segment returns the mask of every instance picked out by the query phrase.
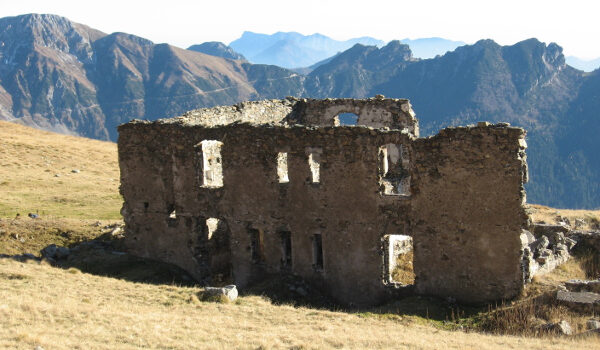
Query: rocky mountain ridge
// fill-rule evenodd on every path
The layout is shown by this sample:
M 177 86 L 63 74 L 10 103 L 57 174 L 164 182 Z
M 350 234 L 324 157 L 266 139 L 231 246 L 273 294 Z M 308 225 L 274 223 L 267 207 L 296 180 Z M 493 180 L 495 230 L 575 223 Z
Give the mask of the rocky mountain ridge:
M 358 44 L 321 63 L 306 75 L 279 67 L 223 58 L 161 44 L 157 45 L 146 39 L 123 33 L 106 34 L 58 16 L 46 15 L 25 15 L 0 19 L 0 119 L 13 120 L 36 127 L 100 139 L 117 140 L 116 125 L 135 118 L 152 119 L 174 116 L 195 108 L 234 104 L 241 101 L 290 96 L 322 98 L 333 97 L 366 97 L 383 94 L 389 97 L 409 98 L 418 116 L 423 134 L 431 134 L 445 126 L 470 124 L 478 121 L 507 122 L 528 129 L 530 181 L 527 188 L 530 201 L 558 207 L 600 207 L 600 161 L 598 157 L 600 124 L 600 74 L 582 72 L 567 65 L 560 46 L 529 39 L 510 46 L 501 46 L 491 40 L 482 40 L 431 59 L 415 59 L 407 45 L 393 41 L 382 47 Z
M 268 98 L 276 92 L 296 95 L 302 92 L 302 77 L 293 72 L 276 67 L 251 65 L 242 61 L 226 59 L 178 48 L 165 44 L 155 44 L 146 39 L 123 33 L 105 34 L 55 15 L 38 15 L 34 14 L 0 19 L 0 118 L 6 120 L 18 120 L 25 124 L 65 133 L 74 133 L 94 138 L 116 140 L 116 125 L 134 118 L 156 119 L 160 117 L 176 115 L 190 109 L 221 104 L 232 104 L 242 100 Z
M 195 51 L 215 56 L 236 60 L 246 60 L 243 55 L 235 51 L 230 47 L 220 42 L 216 42 L 207 42 L 197 45 L 193 45 L 187 48 L 188 50 Z

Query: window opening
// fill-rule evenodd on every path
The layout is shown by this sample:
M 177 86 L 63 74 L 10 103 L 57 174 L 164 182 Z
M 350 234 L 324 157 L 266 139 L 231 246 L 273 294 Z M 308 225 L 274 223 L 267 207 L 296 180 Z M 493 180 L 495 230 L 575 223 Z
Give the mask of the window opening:
M 404 145 L 388 144 L 379 148 L 379 162 L 380 184 L 385 195 L 397 195 L 410 196 L 410 176 L 408 170 L 410 161 L 407 149 Z
M 280 183 L 287 183 L 289 182 L 288 173 L 288 153 L 286 152 L 279 152 L 277 158 L 277 171 L 279 182 Z
M 168 217 L 167 218 L 167 223 L 168 227 L 177 227 L 178 223 L 178 216 L 175 208 L 173 204 L 169 205 L 167 209 L 169 213 Z
M 318 271 L 324 270 L 323 269 L 323 260 L 322 239 L 322 235 L 320 234 L 315 234 L 314 233 L 312 242 L 313 248 L 313 268 Z
M 334 125 L 337 126 L 356 126 L 358 122 L 359 118 L 359 116 L 353 113 L 341 113 L 334 117 Z
M 265 261 L 264 253 L 264 249 L 263 234 L 262 230 L 254 229 L 248 229 L 250 236 L 250 243 L 251 259 L 254 264 L 261 263 Z
M 311 173 L 312 183 L 320 183 L 320 168 L 322 149 L 320 148 L 307 148 L 306 150 L 308 154 L 308 161 Z
M 211 240 L 217 230 L 219 226 L 219 219 L 215 218 L 208 218 L 206 221 L 208 232 L 207 236 L 208 240 Z
M 412 237 L 405 235 L 386 235 L 383 240 L 384 256 L 384 280 L 386 284 L 391 284 L 409 285 L 414 284 L 415 277 L 413 265 L 414 256 L 413 249 L 413 241 Z
M 292 268 L 292 247 L 291 232 L 287 231 L 280 231 L 279 233 L 281 240 L 282 256 L 281 263 L 283 268 Z
M 201 142 L 202 154 L 202 177 L 203 175 L 202 187 L 215 188 L 223 186 L 223 180 L 222 165 L 221 152 L 222 142 L 214 140 L 205 140 Z

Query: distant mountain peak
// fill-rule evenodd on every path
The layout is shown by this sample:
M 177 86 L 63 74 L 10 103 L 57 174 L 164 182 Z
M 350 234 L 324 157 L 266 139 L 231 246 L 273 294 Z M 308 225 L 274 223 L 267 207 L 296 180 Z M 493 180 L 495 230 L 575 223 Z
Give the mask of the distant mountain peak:
M 197 45 L 188 46 L 188 50 L 199 52 L 210 55 L 229 59 L 240 60 L 246 60 L 244 56 L 235 51 L 230 47 L 221 42 L 211 41 L 213 42 L 207 42 Z
M 367 37 L 351 39 L 344 41 L 335 40 L 319 33 L 315 33 L 310 35 L 305 35 L 295 32 L 277 32 L 273 34 L 263 34 L 245 31 L 240 38 L 231 42 L 229 46 L 234 50 L 242 54 L 250 61 L 254 63 L 269 64 L 276 65 L 287 68 L 292 68 L 307 67 L 332 56 L 353 46 L 358 43 L 368 45 L 383 45 L 383 41 Z

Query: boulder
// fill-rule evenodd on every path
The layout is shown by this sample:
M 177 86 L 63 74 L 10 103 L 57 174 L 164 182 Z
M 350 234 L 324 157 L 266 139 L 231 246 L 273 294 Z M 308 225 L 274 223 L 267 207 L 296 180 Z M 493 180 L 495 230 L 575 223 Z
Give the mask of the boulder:
M 43 258 L 49 259 L 56 260 L 67 258 L 70 253 L 70 252 L 69 248 L 56 246 L 55 244 L 52 244 L 42 249 L 40 252 Z
M 238 295 L 238 291 L 235 285 L 228 285 L 223 287 L 205 287 L 204 294 L 203 292 L 203 297 L 213 297 L 222 295 L 226 297 L 231 301 L 237 300 Z
M 572 330 L 570 325 L 567 321 L 563 320 L 559 321 L 561 322 L 553 323 L 549 323 L 543 326 L 542 327 L 543 330 L 550 332 L 561 335 L 572 335 Z
M 599 330 L 600 328 L 600 321 L 593 319 L 591 319 L 587 321 L 586 325 L 588 330 Z

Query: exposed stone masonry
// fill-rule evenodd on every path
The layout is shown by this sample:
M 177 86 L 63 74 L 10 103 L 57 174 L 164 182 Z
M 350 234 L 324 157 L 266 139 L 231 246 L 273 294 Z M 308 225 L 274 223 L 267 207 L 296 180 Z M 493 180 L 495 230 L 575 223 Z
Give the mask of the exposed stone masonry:
M 521 233 L 528 226 L 523 185 L 527 177 L 524 130 L 503 124 L 449 128 L 432 137 L 418 138 L 418 122 L 407 100 L 378 97 L 370 99 L 293 99 L 247 102 L 234 106 L 191 111 L 180 117 L 153 122 L 135 121 L 120 126 L 119 155 L 121 170 L 121 191 L 125 200 L 122 212 L 127 226 L 126 242 L 135 254 L 177 264 L 202 282 L 230 281 L 242 288 L 271 274 L 289 273 L 299 276 L 345 303 L 364 305 L 380 303 L 404 291 L 404 285 L 390 280 L 390 255 L 405 254 L 407 241 L 413 245 L 415 279 L 413 288 L 417 293 L 450 297 L 466 302 L 481 302 L 513 297 L 524 288 Z M 353 113 L 359 116 L 356 126 L 339 126 L 339 113 Z M 401 250 L 394 251 L 398 237 L 404 237 Z

